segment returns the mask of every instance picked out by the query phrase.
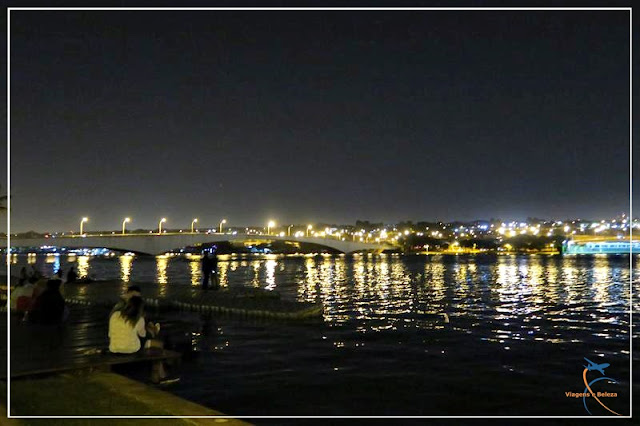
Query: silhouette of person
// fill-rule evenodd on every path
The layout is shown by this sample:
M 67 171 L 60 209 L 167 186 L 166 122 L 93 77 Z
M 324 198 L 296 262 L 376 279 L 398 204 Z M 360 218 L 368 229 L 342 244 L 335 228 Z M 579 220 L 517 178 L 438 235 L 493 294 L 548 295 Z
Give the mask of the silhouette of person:
M 77 278 L 77 274 L 74 269 L 75 268 L 71 267 L 67 274 L 67 283 L 72 283 L 76 282 Z
M 210 269 L 212 284 L 214 290 L 218 290 L 220 286 L 217 271 L 218 262 L 216 252 L 214 251 L 213 255 L 210 259 Z
M 211 273 L 212 263 L 206 251 L 203 251 L 202 255 L 201 264 L 201 268 L 203 276 L 202 286 L 203 290 L 207 290 L 209 287 L 209 282 Z
M 35 299 L 31 308 L 29 318 L 33 322 L 44 324 L 54 324 L 62 322 L 65 318 L 66 315 L 65 310 L 65 301 L 60 292 L 61 281 L 56 279 L 47 280 L 47 289 Z

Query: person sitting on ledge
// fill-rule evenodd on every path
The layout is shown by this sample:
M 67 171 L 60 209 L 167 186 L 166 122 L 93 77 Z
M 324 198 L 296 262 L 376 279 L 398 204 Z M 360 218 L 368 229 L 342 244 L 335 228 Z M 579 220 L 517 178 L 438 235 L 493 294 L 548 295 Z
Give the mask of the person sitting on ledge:
M 47 288 L 47 284 L 49 280 L 48 278 L 42 276 L 39 278 L 34 277 L 36 276 L 32 276 L 32 280 L 36 280 L 34 281 L 33 281 L 34 287 L 33 297 L 34 299 L 41 295 Z
M 47 281 L 47 288 L 38 296 L 34 300 L 28 313 L 28 319 L 32 322 L 42 324 L 58 324 L 65 320 L 69 312 L 66 308 L 65 301 L 60 292 L 61 280 L 52 279 Z
M 67 274 L 67 283 L 75 283 L 77 280 L 77 274 L 72 266 L 69 270 Z
M 141 343 L 140 338 L 146 338 L 148 333 L 153 339 L 159 330 L 159 325 L 150 322 L 145 325 L 144 312 L 144 300 L 139 296 L 132 296 L 128 300 L 123 308 L 112 313 L 109 320 L 109 351 L 113 353 L 126 354 L 131 354 L 137 352 L 141 349 Z M 151 379 L 153 383 L 158 383 L 166 377 L 166 375 L 162 361 L 154 361 L 152 368 Z M 163 349 L 159 341 L 155 340 L 156 344 L 152 347 Z
M 126 292 L 114 306 L 111 311 L 110 315 L 117 311 L 121 311 L 126 305 L 129 300 L 134 296 L 141 297 L 141 288 L 136 285 L 132 285 L 128 287 Z
M 31 304 L 33 296 L 35 279 L 31 278 L 24 281 L 21 279 L 19 284 L 11 291 L 10 304 L 10 309 L 16 312 L 23 313 L 27 311 Z

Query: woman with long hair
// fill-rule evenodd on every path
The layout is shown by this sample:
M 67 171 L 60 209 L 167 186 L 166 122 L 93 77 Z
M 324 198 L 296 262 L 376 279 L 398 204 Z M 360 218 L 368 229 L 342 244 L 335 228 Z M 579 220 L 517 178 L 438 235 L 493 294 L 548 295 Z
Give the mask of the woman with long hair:
M 111 316 L 109 322 L 109 336 L 110 342 L 109 347 L 109 351 L 115 353 L 123 353 L 128 354 L 137 352 L 141 347 L 140 338 L 146 337 L 146 331 L 145 322 L 143 314 L 144 310 L 144 303 L 142 297 L 135 296 L 130 298 L 122 310 L 114 312 Z
M 148 333 L 152 339 L 159 332 L 159 325 L 151 323 L 145 325 L 144 312 L 144 304 L 143 299 L 139 296 L 134 296 L 129 298 L 123 308 L 115 311 L 111 314 L 109 322 L 109 351 L 113 353 L 131 354 L 141 350 L 141 345 L 140 338 L 146 338 Z M 152 366 L 151 379 L 153 383 L 158 383 L 166 377 L 166 373 L 162 361 L 154 361 Z M 159 344 L 156 348 L 161 350 L 163 345 Z

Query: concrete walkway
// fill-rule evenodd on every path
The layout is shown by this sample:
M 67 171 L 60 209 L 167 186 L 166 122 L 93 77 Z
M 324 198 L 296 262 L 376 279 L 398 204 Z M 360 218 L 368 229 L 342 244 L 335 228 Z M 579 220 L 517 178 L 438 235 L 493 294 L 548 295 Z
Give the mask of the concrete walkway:
M 219 418 L 225 414 L 181 398 L 156 388 L 145 385 L 117 374 L 106 372 L 96 372 L 89 375 L 89 383 L 93 383 L 105 389 L 104 398 L 111 398 L 115 395 L 133 401 L 138 405 L 144 407 L 146 415 L 176 416 L 172 423 L 190 425 L 206 425 L 221 424 L 237 426 L 250 424 L 240 420 L 229 418 Z M 0 417 L 0 425 L 17 425 L 34 423 L 35 420 L 6 418 L 6 406 L 0 406 L 2 413 Z M 47 404 L 52 403 L 48 400 L 43 399 L 32 403 L 40 405 L 38 412 L 46 412 Z M 117 423 L 117 419 L 102 420 L 97 419 L 93 420 L 86 420 L 83 424 L 87 422 L 98 424 Z M 136 412 L 108 413 L 115 416 L 119 415 L 136 416 Z M 180 419 L 180 416 L 204 416 L 212 418 L 196 418 Z M 52 414 L 61 415 L 52 407 Z M 73 380 L 72 376 L 62 375 L 68 379 Z M 91 408 L 87 406 L 87 413 L 91 413 Z M 37 420 L 38 424 L 42 424 L 43 420 Z M 50 399 L 55 402 L 55 396 Z M 26 412 L 19 415 L 28 415 Z M 77 401 L 82 403 L 87 401 Z
M 176 396 L 153 387 L 148 386 L 120 375 L 112 373 L 94 373 L 91 378 L 95 382 L 103 385 L 113 392 L 122 395 L 139 402 L 150 408 L 153 411 L 164 412 L 174 416 L 224 416 L 224 414 Z M 235 426 L 248 425 L 248 423 L 236 419 L 224 418 L 217 418 L 215 419 L 187 419 L 189 424 L 203 425 L 216 424 L 222 423 Z

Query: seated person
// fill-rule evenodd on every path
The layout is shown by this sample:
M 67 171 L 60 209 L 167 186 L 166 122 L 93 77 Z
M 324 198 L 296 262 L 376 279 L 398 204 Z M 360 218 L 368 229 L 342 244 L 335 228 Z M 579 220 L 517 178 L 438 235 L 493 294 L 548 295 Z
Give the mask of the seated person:
M 34 300 L 29 310 L 29 320 L 35 323 L 44 324 L 56 324 L 61 322 L 65 319 L 67 312 L 64 299 L 60 293 L 60 289 L 61 281 L 57 280 L 48 280 L 46 289 L 38 296 Z
M 139 296 L 131 296 L 121 310 L 116 310 L 111 314 L 109 322 L 109 351 L 113 353 L 130 354 L 140 351 L 141 345 L 140 338 L 146 337 L 148 331 L 152 338 L 159 329 L 158 326 L 152 323 L 145 324 L 144 313 L 144 304 L 143 299 Z M 162 361 L 153 362 L 151 380 L 156 384 L 166 377 Z
M 78 277 L 72 265 L 69 270 L 67 274 L 67 283 L 75 283 Z
M 111 315 L 112 314 L 117 311 L 121 311 L 126 305 L 129 300 L 134 296 L 141 297 L 141 291 L 140 287 L 136 285 L 132 285 L 127 288 L 127 291 L 114 306 L 111 311 Z
M 26 312 L 31 304 L 34 290 L 34 285 L 35 279 L 27 280 L 23 281 L 21 278 L 21 284 L 17 285 L 11 292 L 10 301 L 10 310 L 18 312 Z
M 38 278 L 35 277 L 31 278 L 35 280 L 34 284 L 34 288 L 33 297 L 36 298 L 42 294 L 47 288 L 47 284 L 49 280 L 45 277 L 42 277 Z

